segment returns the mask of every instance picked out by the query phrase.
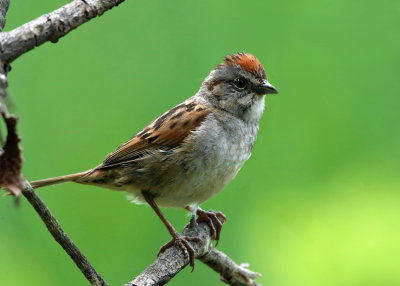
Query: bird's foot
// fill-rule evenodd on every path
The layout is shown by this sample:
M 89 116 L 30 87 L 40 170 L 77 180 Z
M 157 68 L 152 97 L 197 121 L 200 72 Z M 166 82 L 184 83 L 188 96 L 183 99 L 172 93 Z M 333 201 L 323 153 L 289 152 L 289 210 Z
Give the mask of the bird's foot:
M 216 212 L 212 210 L 208 211 L 205 211 L 199 208 L 198 208 L 196 212 L 198 216 L 198 217 L 196 221 L 198 223 L 205 221 L 209 226 L 211 231 L 211 235 L 215 238 L 216 242 L 216 246 L 217 246 L 220 238 L 220 235 L 223 223 L 225 223 L 227 219 L 225 215 L 220 212 Z
M 200 238 L 196 237 L 183 236 L 178 233 L 175 233 L 170 241 L 160 248 L 160 249 L 157 256 L 166 251 L 167 249 L 175 244 L 179 246 L 182 250 L 183 251 L 185 260 L 188 260 L 193 272 L 194 268 L 194 265 L 195 253 L 194 249 L 189 242 L 189 241 L 193 241 L 202 243 L 202 241 Z

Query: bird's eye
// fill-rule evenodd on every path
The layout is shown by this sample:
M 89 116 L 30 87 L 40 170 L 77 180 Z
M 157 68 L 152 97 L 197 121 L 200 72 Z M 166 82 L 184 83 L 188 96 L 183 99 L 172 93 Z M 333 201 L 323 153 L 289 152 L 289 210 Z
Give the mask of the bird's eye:
M 247 85 L 247 81 L 243 78 L 239 77 L 241 78 L 236 78 L 234 81 L 234 85 L 239 89 L 244 89 Z

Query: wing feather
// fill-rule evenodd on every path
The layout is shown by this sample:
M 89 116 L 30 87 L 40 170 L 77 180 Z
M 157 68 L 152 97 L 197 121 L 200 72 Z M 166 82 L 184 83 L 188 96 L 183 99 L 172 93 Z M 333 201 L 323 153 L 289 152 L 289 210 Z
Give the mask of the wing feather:
M 134 160 L 151 151 L 157 149 L 170 150 L 180 145 L 188 135 L 200 125 L 213 110 L 210 108 L 191 101 L 186 101 L 166 112 L 152 122 L 127 142 L 122 145 L 109 155 L 97 169 L 105 168 L 122 164 Z

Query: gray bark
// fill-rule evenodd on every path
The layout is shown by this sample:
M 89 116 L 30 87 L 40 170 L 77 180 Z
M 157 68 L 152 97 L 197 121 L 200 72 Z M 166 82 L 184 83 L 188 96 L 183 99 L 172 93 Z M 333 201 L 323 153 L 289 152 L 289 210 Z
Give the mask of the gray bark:
M 29 202 L 34 208 L 42 220 L 45 224 L 48 230 L 54 238 L 62 247 L 65 251 L 71 258 L 86 278 L 92 285 L 101 286 L 108 286 L 108 284 L 95 270 L 91 264 L 79 249 L 68 236 L 64 231 L 61 226 L 52 214 L 46 205 L 41 199 L 30 185 L 26 182 L 26 187 L 22 191 L 22 193 Z
M 34 48 L 48 41 L 55 42 L 60 38 L 79 26 L 93 18 L 101 15 L 106 11 L 123 2 L 125 0 L 75 0 L 48 14 L 46 14 L 11 31 L 0 34 L 0 60 L 6 63 L 10 63 L 21 55 Z
M 203 263 L 207 265 L 221 275 L 221 280 L 226 283 L 235 286 L 241 286 L 250 285 L 255 286 L 259 285 L 254 279 L 261 276 L 261 274 L 248 270 L 249 263 L 242 263 L 241 265 L 237 265 L 234 261 L 225 254 L 213 248 L 208 253 L 203 256 L 199 258 Z
M 204 263 L 221 275 L 221 280 L 228 284 L 238 286 L 254 286 L 258 285 L 253 279 L 262 275 L 246 269 L 245 265 L 238 265 L 224 253 L 215 249 L 212 245 L 212 239 L 209 226 L 204 222 L 195 225 L 192 220 L 191 224 L 187 225 L 183 232 L 183 236 L 198 237 L 204 242 L 202 243 L 190 241 L 191 244 L 195 251 L 196 258 Z M 188 265 L 188 261 L 185 261 L 184 255 L 181 249 L 175 245 L 164 252 L 149 266 L 132 281 L 124 285 L 127 286 L 155 286 L 164 285 L 186 266 Z
M 0 58 L 0 105 L 1 103 L 1 99 L 5 97 L 6 97 L 6 89 L 8 85 L 7 78 L 7 67 L 3 67 L 5 66 L 5 62 L 3 62 Z M 0 35 L 0 36 L 4 33 L 1 33 L 3 31 L 5 24 L 5 17 L 8 10 L 9 4 L 9 0 L 0 0 Z
M 5 16 L 7 12 L 9 5 L 9 0 L 0 0 L 0 32 L 2 32 L 4 28 L 5 24 Z

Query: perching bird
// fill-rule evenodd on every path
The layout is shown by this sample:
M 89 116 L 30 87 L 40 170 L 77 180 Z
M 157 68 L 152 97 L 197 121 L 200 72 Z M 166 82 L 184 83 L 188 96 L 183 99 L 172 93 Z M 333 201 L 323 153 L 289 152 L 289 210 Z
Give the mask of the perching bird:
M 148 203 L 154 210 L 163 222 L 172 236 L 172 240 L 159 250 L 162 252 L 173 243 L 177 243 L 182 249 L 192 266 L 194 265 L 194 250 L 188 242 L 190 238 L 181 236 L 161 213 L 159 206 L 185 208 L 198 215 L 198 221 L 207 221 L 218 242 L 222 224 L 217 217 L 226 218 L 220 213 L 202 211 L 199 206 L 224 188 L 236 175 L 242 166 L 249 158 L 258 133 L 260 119 L 264 111 L 265 95 L 278 92 L 268 81 L 263 67 L 254 55 L 243 53 L 226 56 L 223 62 L 212 69 L 196 94 L 158 117 L 127 142 L 120 146 L 103 161 L 99 166 L 84 172 L 31 182 L 32 187 L 36 188 L 70 181 L 82 184 L 87 184 L 130 193 L 136 203 Z M 216 230 L 211 221 L 216 224 Z

